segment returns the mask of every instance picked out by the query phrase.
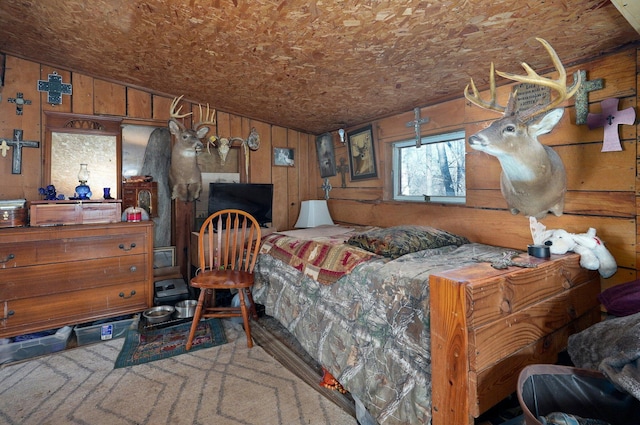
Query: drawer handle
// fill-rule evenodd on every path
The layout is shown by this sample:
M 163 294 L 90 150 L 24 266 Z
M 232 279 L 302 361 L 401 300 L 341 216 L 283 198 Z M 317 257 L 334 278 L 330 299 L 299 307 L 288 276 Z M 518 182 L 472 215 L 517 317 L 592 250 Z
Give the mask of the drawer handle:
M 0 260 L 0 263 L 6 263 L 15 258 L 15 256 L 14 254 L 10 254 L 2 260 Z
M 125 251 L 129 251 L 136 247 L 136 245 L 135 243 L 131 243 L 129 247 L 130 248 L 125 248 L 125 245 L 120 243 L 119 248 Z
M 132 290 L 129 296 L 125 296 L 124 292 L 120 292 L 118 296 L 125 299 L 133 297 L 136 293 L 136 291 L 134 290 Z
M 15 313 L 15 311 L 13 310 L 9 310 L 7 313 L 7 317 L 13 316 Z
M 130 268 L 130 272 L 136 272 L 137 270 L 137 266 L 131 266 Z

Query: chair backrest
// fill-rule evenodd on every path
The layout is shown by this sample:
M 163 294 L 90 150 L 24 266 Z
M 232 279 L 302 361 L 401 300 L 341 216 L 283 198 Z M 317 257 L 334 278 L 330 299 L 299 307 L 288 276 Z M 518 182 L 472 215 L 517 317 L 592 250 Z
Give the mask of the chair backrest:
M 256 219 L 248 213 L 238 209 L 227 209 L 216 212 L 207 218 L 200 228 L 198 250 L 200 271 L 225 269 L 240 270 L 252 272 L 259 252 L 261 239 L 261 229 Z

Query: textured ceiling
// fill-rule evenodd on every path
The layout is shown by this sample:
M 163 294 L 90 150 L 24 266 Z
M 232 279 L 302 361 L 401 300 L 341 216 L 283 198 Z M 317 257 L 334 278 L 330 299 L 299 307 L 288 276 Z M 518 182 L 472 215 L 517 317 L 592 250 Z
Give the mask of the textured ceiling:
M 499 70 L 522 73 L 518 62 L 525 61 L 537 69 L 550 69 L 550 60 L 534 37 L 546 38 L 554 47 L 565 64 L 592 57 L 640 40 L 640 36 L 608 0 L 363 0 L 357 1 L 279 0 L 1 0 L 0 5 L 0 51 L 71 70 L 172 95 L 184 94 L 188 100 L 210 104 L 220 110 L 315 134 L 348 127 L 460 96 L 471 75 L 480 87 L 487 84 L 489 61 L 494 61 Z

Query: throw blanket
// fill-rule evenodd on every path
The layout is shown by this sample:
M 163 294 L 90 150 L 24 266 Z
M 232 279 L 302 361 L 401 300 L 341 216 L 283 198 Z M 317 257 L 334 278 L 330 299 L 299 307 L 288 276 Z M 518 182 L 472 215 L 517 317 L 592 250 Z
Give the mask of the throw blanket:
M 609 319 L 596 324 L 581 332 L 569 337 L 568 346 L 568 352 L 573 362 L 577 367 L 595 370 L 599 370 L 603 374 L 622 391 L 627 392 L 640 400 L 640 313 L 629 316 Z
M 356 266 L 370 259 L 376 255 L 362 249 L 344 244 L 343 239 L 303 240 L 281 234 L 275 233 L 264 238 L 260 253 L 270 255 L 288 264 L 297 270 L 325 285 L 330 285 L 353 270 Z

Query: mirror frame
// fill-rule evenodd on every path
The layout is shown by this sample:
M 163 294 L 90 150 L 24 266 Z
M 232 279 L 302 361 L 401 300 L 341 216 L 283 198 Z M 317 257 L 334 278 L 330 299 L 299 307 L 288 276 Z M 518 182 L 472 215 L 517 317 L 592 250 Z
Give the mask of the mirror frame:
M 116 199 L 121 199 L 122 188 L 122 146 L 121 129 L 122 117 L 117 117 L 97 116 L 45 111 L 45 137 L 44 150 L 43 185 L 47 185 L 51 183 L 52 149 L 52 133 L 59 133 L 82 134 L 100 136 L 111 136 L 115 137 L 117 158 L 116 159 L 116 176 L 117 186 L 114 194 L 112 189 L 111 195 Z

